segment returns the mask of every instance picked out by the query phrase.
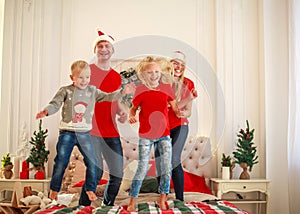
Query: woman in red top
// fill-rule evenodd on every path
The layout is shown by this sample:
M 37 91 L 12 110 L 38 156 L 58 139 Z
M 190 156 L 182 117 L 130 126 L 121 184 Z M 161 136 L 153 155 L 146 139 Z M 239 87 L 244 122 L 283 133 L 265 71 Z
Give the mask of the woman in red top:
M 173 181 L 176 199 L 183 201 L 184 199 L 184 174 L 183 169 L 181 163 L 181 154 L 188 135 L 189 129 L 189 122 L 187 118 L 191 115 L 192 104 L 192 100 L 197 97 L 197 93 L 195 89 L 193 81 L 192 81 L 184 76 L 186 59 L 185 58 L 185 54 L 179 51 L 175 51 L 170 61 L 172 63 L 174 75 L 173 86 L 176 96 L 176 100 L 179 108 L 181 117 L 177 117 L 173 110 L 169 109 L 168 117 L 169 117 L 170 134 L 172 145 L 172 181 Z M 156 165 L 158 178 L 158 182 L 160 179 L 161 170 L 158 156 L 160 156 L 158 149 L 155 148 Z

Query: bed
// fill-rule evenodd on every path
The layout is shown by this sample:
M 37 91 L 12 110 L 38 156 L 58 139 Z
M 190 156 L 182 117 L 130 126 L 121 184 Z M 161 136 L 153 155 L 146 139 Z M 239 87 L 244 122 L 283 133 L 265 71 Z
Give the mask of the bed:
M 185 177 L 184 193 L 185 201 L 183 202 L 176 200 L 173 191 L 173 187 L 171 182 L 171 191 L 166 202 L 168 210 L 162 212 L 158 207 L 156 203 L 159 196 L 151 187 L 155 186 L 153 182 L 155 182 L 155 168 L 154 153 L 152 150 L 147 177 L 147 182 L 143 183 L 142 188 L 137 201 L 137 211 L 131 213 L 147 213 L 151 214 L 160 213 L 215 213 L 248 213 L 239 209 L 228 201 L 220 200 L 213 195 L 208 185 L 208 182 L 211 175 L 212 163 L 212 156 L 209 138 L 201 136 L 189 136 L 182 153 L 182 165 L 184 169 Z M 135 171 L 137 166 L 138 154 L 138 138 L 121 138 L 123 148 L 124 160 L 124 177 L 121 185 L 120 190 L 115 202 L 116 206 L 101 206 L 104 191 L 108 176 L 107 169 L 97 187 L 97 191 L 98 199 L 88 207 L 78 206 L 78 200 L 82 185 L 84 181 L 85 167 L 82 160 L 82 156 L 76 148 L 73 151 L 68 168 L 64 176 L 64 181 L 58 198 L 63 198 L 70 195 L 68 202 L 56 203 L 52 203 L 45 208 L 35 212 L 36 214 L 53 213 L 115 213 L 119 214 L 126 213 L 130 213 L 126 210 L 129 200 L 128 191 Z

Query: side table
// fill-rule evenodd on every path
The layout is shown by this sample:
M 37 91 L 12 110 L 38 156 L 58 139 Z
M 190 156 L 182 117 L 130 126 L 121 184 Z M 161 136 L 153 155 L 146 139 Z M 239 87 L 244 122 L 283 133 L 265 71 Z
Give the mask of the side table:
M 31 186 L 32 190 L 35 191 L 42 192 L 46 195 L 49 191 L 50 187 L 50 178 L 48 179 L 40 179 L 42 180 L 36 179 L 0 179 L 0 198 L 3 199 L 3 194 L 4 190 L 9 190 L 13 191 L 15 183 L 18 182 L 20 182 L 22 186 L 23 189 L 25 185 L 26 186 Z
M 269 189 L 269 185 L 270 181 L 265 179 L 251 179 L 247 180 L 239 179 L 235 179 L 225 180 L 217 178 L 211 178 L 210 183 L 212 191 L 219 199 L 223 199 L 231 202 L 234 204 L 256 204 L 256 213 L 264 213 L 269 214 L 269 198 L 270 194 Z M 257 193 L 254 197 L 250 197 L 245 199 L 242 197 L 238 199 L 227 198 L 223 195 L 230 192 L 234 192 L 238 194 L 241 193 Z M 263 204 L 264 204 L 265 209 L 261 209 Z

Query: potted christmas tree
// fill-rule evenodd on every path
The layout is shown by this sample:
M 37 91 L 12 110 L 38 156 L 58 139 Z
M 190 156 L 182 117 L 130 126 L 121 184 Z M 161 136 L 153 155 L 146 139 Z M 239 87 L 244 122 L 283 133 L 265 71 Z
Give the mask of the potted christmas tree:
M 222 164 L 222 179 L 231 179 L 232 177 L 232 171 L 234 167 L 234 165 L 230 155 L 226 156 L 224 152 L 222 155 L 221 166 Z
M 11 161 L 10 154 L 11 153 L 7 153 L 7 154 L 3 156 L 1 162 L 2 162 L 2 166 L 3 174 L 6 179 L 10 179 L 13 175 L 13 170 L 12 172 L 13 166 L 13 165 Z
M 30 151 L 30 156 L 25 160 L 30 163 L 34 166 L 33 169 L 37 171 L 36 175 L 34 176 L 38 179 L 43 179 L 45 178 L 44 174 L 45 170 L 45 164 L 48 160 L 49 150 L 46 150 L 45 141 L 47 134 L 48 130 L 42 130 L 42 120 L 40 120 L 39 123 L 39 129 L 38 131 L 34 131 L 34 137 L 31 137 L 31 140 L 28 142 L 33 145 L 33 146 Z
M 240 179 L 250 179 L 250 176 L 247 170 L 249 166 L 249 169 L 250 173 L 252 169 L 254 164 L 258 163 L 258 157 L 256 154 L 256 147 L 252 141 L 253 141 L 254 135 L 254 129 L 250 130 L 248 120 L 246 120 L 247 127 L 246 130 L 241 129 L 238 135 L 237 149 L 233 153 L 235 159 L 234 163 L 240 164 L 240 165 L 243 169 L 243 171 L 240 176 Z

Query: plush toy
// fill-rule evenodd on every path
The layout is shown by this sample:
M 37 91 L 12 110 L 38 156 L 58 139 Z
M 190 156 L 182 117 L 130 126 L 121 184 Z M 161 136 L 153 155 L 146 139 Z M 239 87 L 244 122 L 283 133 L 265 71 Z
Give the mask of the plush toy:
M 30 205 L 40 205 L 40 208 L 44 208 L 44 207 L 52 202 L 52 200 L 44 196 L 45 195 L 41 192 L 39 192 L 38 195 L 31 195 L 24 198 L 22 198 L 19 200 L 27 206 Z

